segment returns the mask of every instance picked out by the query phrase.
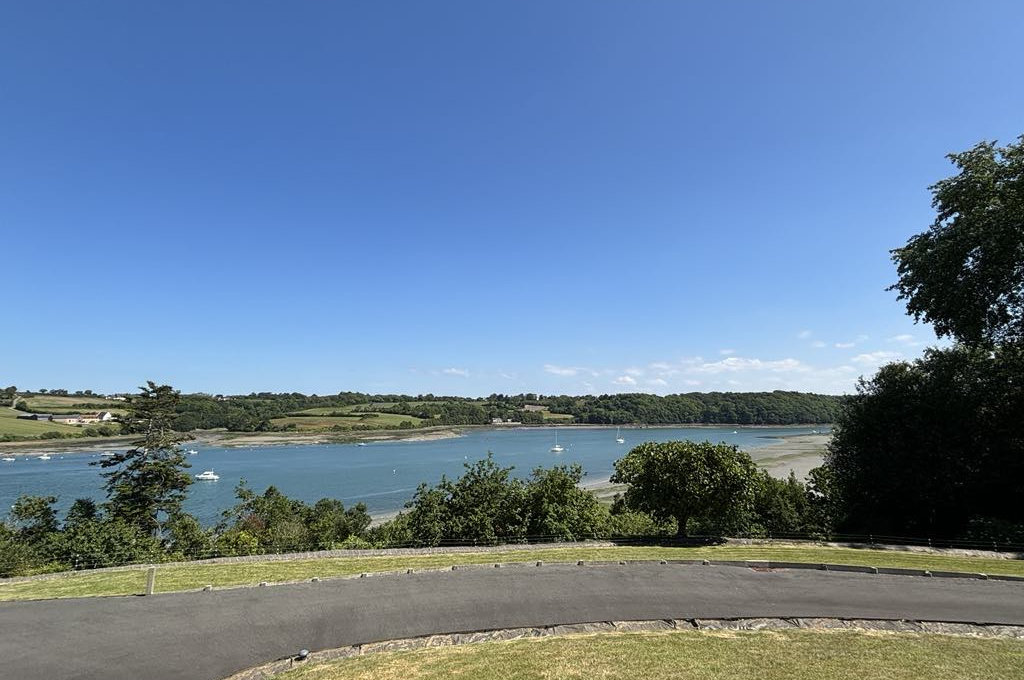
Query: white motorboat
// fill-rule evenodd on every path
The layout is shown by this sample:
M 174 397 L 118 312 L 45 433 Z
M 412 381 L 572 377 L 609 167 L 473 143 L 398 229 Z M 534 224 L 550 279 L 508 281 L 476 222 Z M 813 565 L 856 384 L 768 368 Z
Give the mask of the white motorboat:
M 560 453 L 564 451 L 564 447 L 560 446 L 557 439 L 557 430 L 555 433 L 555 444 L 551 447 L 550 451 L 554 453 Z
M 36 458 L 39 460 L 50 460 L 51 458 L 52 457 L 47 454 L 43 454 L 39 456 Z
M 621 436 L 619 427 L 617 427 L 616 437 L 615 441 L 619 444 L 625 443 L 625 439 Z
M 199 452 L 197 450 L 193 449 L 189 449 L 185 452 L 189 455 L 195 455 Z
M 360 442 L 356 444 L 358 445 L 356 446 L 363 447 L 368 445 L 364 442 Z
M 1 459 L 5 462 L 14 462 L 16 459 L 14 457 L 6 456 Z
M 219 476 L 213 470 L 208 470 L 194 476 L 198 480 L 211 481 L 215 481 L 219 480 Z

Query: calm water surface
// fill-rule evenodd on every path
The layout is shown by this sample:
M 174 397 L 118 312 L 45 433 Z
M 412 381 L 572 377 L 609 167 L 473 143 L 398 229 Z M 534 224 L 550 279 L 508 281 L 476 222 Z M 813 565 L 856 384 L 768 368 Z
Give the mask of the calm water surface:
M 206 524 L 216 523 L 222 511 L 234 504 L 234 486 L 243 478 L 258 492 L 273 484 L 286 494 L 309 502 L 325 497 L 339 498 L 348 506 L 363 501 L 373 515 L 397 511 L 411 498 L 419 482 L 437 483 L 443 474 L 454 478 L 462 473 L 464 463 L 478 460 L 491 451 L 500 466 L 515 466 L 515 475 L 526 476 L 534 467 L 579 462 L 586 472 L 584 483 L 606 481 L 613 471 L 613 462 L 634 446 L 646 441 L 684 440 L 722 442 L 738 445 L 758 460 L 757 448 L 779 441 L 778 436 L 825 431 L 819 427 L 740 428 L 677 428 L 622 429 L 625 444 L 616 444 L 614 428 L 557 429 L 558 443 L 565 447 L 563 454 L 550 453 L 556 430 L 548 428 L 472 430 L 457 438 L 416 442 L 378 442 L 360 446 L 353 444 L 291 445 L 245 448 L 230 448 L 185 444 L 199 453 L 189 457 L 192 475 L 211 469 L 221 476 L 218 482 L 197 481 L 189 489 L 186 508 Z M 88 463 L 99 459 L 99 453 L 52 454 L 49 461 L 19 456 L 16 462 L 0 462 L 0 508 L 9 508 L 20 494 L 57 495 L 62 512 L 77 496 L 103 500 L 101 469 Z

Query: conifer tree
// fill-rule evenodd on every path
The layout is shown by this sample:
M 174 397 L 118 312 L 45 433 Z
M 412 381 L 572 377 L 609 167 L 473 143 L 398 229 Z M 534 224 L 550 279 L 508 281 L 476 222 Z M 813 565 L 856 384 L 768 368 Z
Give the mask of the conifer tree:
M 179 445 L 192 437 L 172 429 L 180 394 L 169 385 L 157 385 L 149 380 L 139 394 L 128 398 L 126 415 L 119 419 L 123 432 L 141 435 L 128 450 L 96 462 L 108 471 L 103 473 L 107 498 L 104 508 L 111 517 L 123 520 L 153 535 L 157 535 L 167 520 L 181 513 L 186 488 L 194 481 L 186 471 L 190 466 L 183 451 Z

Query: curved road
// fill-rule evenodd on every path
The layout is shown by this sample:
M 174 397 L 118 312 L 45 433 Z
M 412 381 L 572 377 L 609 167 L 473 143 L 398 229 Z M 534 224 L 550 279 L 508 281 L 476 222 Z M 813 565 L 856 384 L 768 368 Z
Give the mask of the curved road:
M 301 648 L 315 650 L 431 634 L 615 620 L 756 617 L 817 617 L 901 619 L 1024 625 L 1024 583 L 1013 582 L 796 570 L 769 571 L 715 566 L 632 564 L 583 566 L 567 565 L 524 566 L 380 576 L 278 586 L 162 595 L 0 603 L 0 678 L 13 680 L 100 679 L 163 680 L 178 678 L 217 680 L 248 667 L 296 653 Z

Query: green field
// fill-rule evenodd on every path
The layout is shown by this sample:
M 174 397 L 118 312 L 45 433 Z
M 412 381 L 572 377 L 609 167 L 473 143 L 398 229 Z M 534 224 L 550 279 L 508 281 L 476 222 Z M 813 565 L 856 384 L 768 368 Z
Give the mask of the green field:
M 682 559 L 735 560 L 771 560 L 819 564 L 824 563 L 953 571 L 1024 576 L 1024 560 L 968 557 L 889 550 L 869 550 L 808 545 L 774 545 L 687 547 L 590 547 L 583 545 L 578 547 L 460 553 L 280 560 L 242 563 L 190 563 L 157 567 L 156 591 L 169 592 L 202 588 L 207 585 L 222 587 L 305 580 L 314 577 L 328 578 L 407 569 L 443 568 L 458 565 L 544 561 L 553 562 Z M 81 572 L 41 579 L 0 584 L 0 600 L 14 600 L 136 594 L 143 591 L 146 567 L 134 567 L 116 571 Z
M 124 411 L 125 402 L 116 400 L 109 400 L 101 397 L 80 395 L 76 396 L 46 395 L 35 395 L 19 399 L 35 412 L 60 413 L 70 413 L 108 411 L 116 414 Z
M 358 411 L 350 406 L 335 406 L 333 407 L 319 407 L 306 409 L 292 413 L 291 415 L 328 415 L 336 413 L 341 413 L 355 415 L 363 413 L 363 411 Z
M 21 420 L 18 416 L 27 414 L 7 407 L 0 407 L 0 436 L 9 435 L 16 437 L 33 438 L 47 432 L 59 432 L 63 434 L 77 435 L 81 433 L 81 428 L 47 421 Z
M 533 638 L 375 654 L 308 666 L 279 675 L 284 680 L 385 680 L 471 678 L 475 680 L 510 680 L 532 678 L 603 680 L 642 678 L 646 680 L 832 680 L 919 680 L 929 678 L 948 680 L 1009 680 L 1024 677 L 1024 640 L 959 637 L 933 634 L 887 633 L 847 630 L 785 630 L 781 631 L 677 631 L 661 633 L 604 633 L 595 635 Z
M 427 421 L 418 417 L 383 413 L 382 409 L 394 408 L 397 404 L 392 402 L 376 402 L 345 406 L 309 408 L 292 413 L 287 417 L 306 416 L 331 416 L 331 414 L 344 414 L 356 417 L 370 413 L 375 413 L 380 417 L 367 422 L 371 423 L 376 422 L 382 426 L 395 427 L 403 420 L 412 420 L 417 426 Z M 570 422 L 574 419 L 573 415 L 552 413 L 545 409 L 541 413 L 545 422 L 557 423 Z M 294 421 L 299 429 L 329 429 L 334 424 L 344 424 L 343 422 L 335 423 L 325 423 L 314 426 L 308 423 L 303 428 L 303 424 L 296 421 L 280 418 L 272 421 L 276 424 L 280 422 L 286 424 Z M 433 403 L 444 403 L 438 402 L 412 401 L 407 403 L 414 408 Z
M 402 422 L 409 421 L 416 425 L 422 423 L 422 419 L 412 416 L 392 414 L 377 414 L 367 417 L 362 414 L 354 413 L 344 416 L 327 416 L 310 413 L 309 417 L 294 415 L 272 419 L 271 423 L 278 427 L 294 424 L 298 431 L 303 432 L 325 431 L 338 427 L 344 429 L 351 429 L 356 425 L 365 425 L 381 429 L 398 428 Z M 340 411 L 340 409 L 328 409 L 327 413 Z M 319 411 L 324 409 L 310 409 Z

